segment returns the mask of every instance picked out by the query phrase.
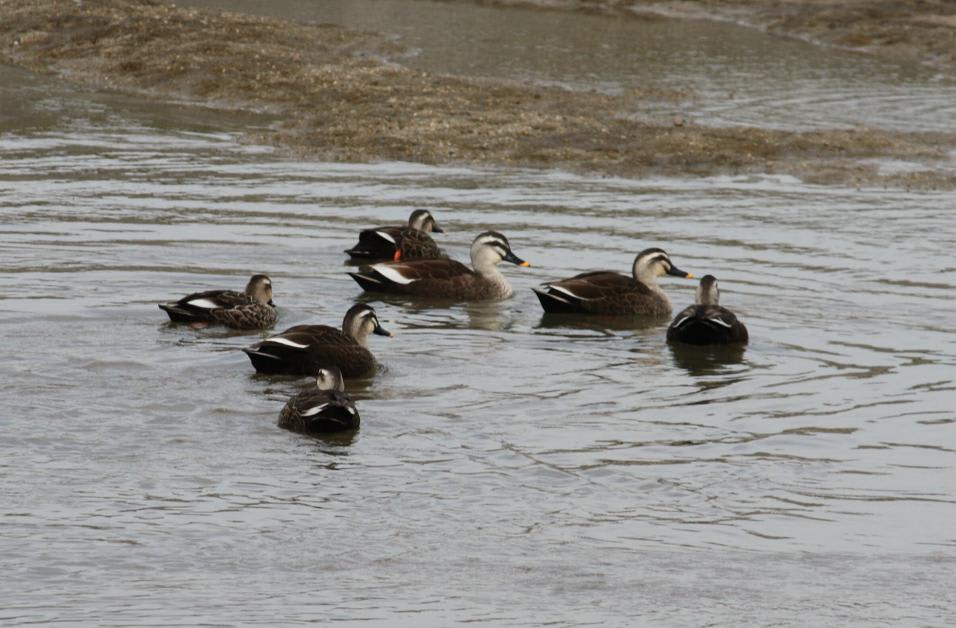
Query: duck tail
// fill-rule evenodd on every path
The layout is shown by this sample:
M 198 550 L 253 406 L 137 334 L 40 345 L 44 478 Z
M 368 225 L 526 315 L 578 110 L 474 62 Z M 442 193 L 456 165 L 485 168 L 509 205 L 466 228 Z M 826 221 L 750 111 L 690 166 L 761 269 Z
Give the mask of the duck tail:
M 191 312 L 178 306 L 176 303 L 166 303 L 164 304 L 157 304 L 159 308 L 167 313 L 170 319 L 174 322 L 180 322 L 189 323 L 201 320 Z
M 243 348 L 242 351 L 246 353 L 257 372 L 273 372 L 277 370 L 277 367 L 281 365 L 281 360 L 278 356 L 262 351 L 257 348 Z
M 578 312 L 579 310 L 575 308 L 571 301 L 567 299 L 541 288 L 532 288 L 539 300 L 542 307 L 546 313 L 567 313 Z
M 363 290 L 368 290 L 373 291 L 382 287 L 383 283 L 371 275 L 360 272 L 349 272 L 348 274 L 358 283 Z

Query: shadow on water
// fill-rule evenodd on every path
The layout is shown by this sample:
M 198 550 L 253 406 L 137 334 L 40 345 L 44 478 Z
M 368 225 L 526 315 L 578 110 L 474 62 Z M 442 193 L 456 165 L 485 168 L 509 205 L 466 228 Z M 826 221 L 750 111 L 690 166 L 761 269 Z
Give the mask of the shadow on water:
M 745 345 L 695 345 L 671 342 L 668 346 L 675 365 L 696 376 L 717 374 L 723 371 L 725 367 L 744 363 Z
M 509 327 L 512 317 L 509 301 L 482 301 L 470 302 L 444 298 L 409 296 L 384 293 L 363 292 L 355 298 L 356 303 L 374 304 L 378 302 L 387 305 L 389 308 L 377 308 L 381 320 L 386 327 L 396 321 L 406 329 L 427 329 L 434 325 L 422 325 L 410 322 L 419 316 L 429 312 L 446 310 L 452 315 L 457 312 L 463 312 L 467 318 L 466 328 L 494 331 L 501 331 Z M 442 319 L 441 327 L 445 329 L 462 327 L 453 316 Z
M 669 317 L 625 316 L 608 316 L 543 313 L 535 329 L 570 329 L 591 330 L 610 335 L 615 331 L 626 331 L 649 330 L 667 323 Z
M 303 433 L 295 432 L 304 439 L 309 439 L 317 454 L 336 456 L 343 456 L 348 455 L 348 448 L 355 442 L 360 431 L 360 427 L 355 429 L 328 433 Z M 327 468 L 334 468 L 326 463 Z

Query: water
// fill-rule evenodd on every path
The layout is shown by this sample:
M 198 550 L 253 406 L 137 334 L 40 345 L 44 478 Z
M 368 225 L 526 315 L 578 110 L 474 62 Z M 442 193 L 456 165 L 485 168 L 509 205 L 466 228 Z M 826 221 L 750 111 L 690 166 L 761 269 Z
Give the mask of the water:
M 237 140 L 236 130 L 268 121 L 70 89 L 45 78 L 0 66 L 0 327 L 3 331 L 0 456 L 1 621 L 111 625 L 343 622 L 415 627 L 473 620 L 496 625 L 775 624 L 827 623 L 942 624 L 953 618 L 956 412 L 952 193 L 812 187 L 786 177 L 625 180 L 533 171 L 438 168 L 407 164 L 339 165 L 291 161 Z M 240 350 L 260 335 L 170 326 L 154 304 L 205 287 L 241 287 L 253 271 L 271 274 L 281 310 L 279 328 L 303 322 L 337 323 L 356 299 L 371 300 L 395 338 L 369 341 L 383 368 L 374 378 L 350 383 L 364 426 L 350 442 L 316 440 L 276 428 L 277 411 L 306 380 L 256 376 Z M 682 269 L 719 276 L 724 300 L 747 324 L 753 341 L 742 355 L 717 360 L 668 348 L 663 327 L 545 320 L 529 287 L 591 267 L 627 270 L 637 250 L 663 245 Z M 504 268 L 517 293 L 509 302 L 435 308 L 362 294 L 345 273 L 344 253 L 361 227 L 402 221 L 414 207 L 428 207 L 448 231 L 439 241 L 462 259 L 477 231 L 497 227 L 533 268 Z M 677 309 L 693 300 L 693 281 L 662 280 Z

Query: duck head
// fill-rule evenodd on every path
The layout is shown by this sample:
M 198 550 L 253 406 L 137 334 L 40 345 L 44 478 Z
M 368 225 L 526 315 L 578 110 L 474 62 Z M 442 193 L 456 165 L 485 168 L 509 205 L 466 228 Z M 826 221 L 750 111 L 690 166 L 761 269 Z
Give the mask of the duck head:
M 356 340 L 361 345 L 366 345 L 368 335 L 372 333 L 379 335 L 391 337 L 393 334 L 382 327 L 379 322 L 374 309 L 370 306 L 366 304 L 357 304 L 348 310 L 343 321 L 343 332 Z
M 439 227 L 436 221 L 432 215 L 428 210 L 418 209 L 411 213 L 409 217 L 408 223 L 411 228 L 417 229 L 426 232 L 444 233 L 443 229 Z
M 245 289 L 245 294 L 260 303 L 266 305 L 275 305 L 272 301 L 273 297 L 272 283 L 270 278 L 266 275 L 262 274 L 256 274 L 251 277 Z
M 316 380 L 317 386 L 320 390 L 344 392 L 344 380 L 340 369 L 334 365 L 330 365 L 319 369 L 316 376 Z
M 666 252 L 659 248 L 648 248 L 639 253 L 635 259 L 632 270 L 633 275 L 636 280 L 647 285 L 652 285 L 656 283 L 656 278 L 665 275 L 669 275 L 686 278 L 693 278 L 692 274 L 683 271 L 674 266 Z
M 503 234 L 493 231 L 487 231 L 476 237 L 471 247 L 471 257 L 472 265 L 476 271 L 482 274 L 496 273 L 495 268 L 500 262 L 505 261 L 521 266 L 528 267 L 530 264 L 514 255 L 507 239 Z

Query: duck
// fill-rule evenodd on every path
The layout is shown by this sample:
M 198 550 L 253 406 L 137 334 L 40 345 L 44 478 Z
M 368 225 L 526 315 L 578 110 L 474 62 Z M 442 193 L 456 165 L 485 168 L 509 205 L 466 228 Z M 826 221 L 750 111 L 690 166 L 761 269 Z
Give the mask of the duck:
M 234 329 L 264 329 L 272 326 L 277 320 L 277 311 L 273 299 L 272 280 L 265 274 L 256 274 L 251 277 L 243 293 L 227 290 L 212 290 L 190 294 L 174 302 L 161 303 L 157 306 L 166 312 L 173 322 L 191 324 L 195 326 L 205 326 L 209 324 L 221 324 Z
M 366 229 L 360 232 L 358 244 L 345 251 L 352 259 L 374 259 L 398 261 L 402 260 L 435 259 L 446 257 L 429 234 L 433 232 L 444 233 L 430 212 L 424 209 L 417 209 L 410 214 L 407 225 L 387 226 Z
M 731 344 L 744 344 L 748 342 L 749 336 L 747 329 L 734 313 L 719 304 L 719 291 L 716 277 L 709 274 L 701 278 L 696 293 L 696 303 L 682 310 L 674 319 L 667 331 L 667 341 L 698 345 Z
M 473 269 L 457 261 L 449 259 L 419 260 L 404 262 L 387 262 L 364 266 L 349 275 L 366 291 L 378 291 L 450 299 L 461 301 L 502 300 L 512 296 L 513 291 L 507 280 L 498 270 L 497 265 L 503 261 L 526 267 L 531 264 L 519 258 L 512 252 L 510 244 L 504 235 L 495 231 L 487 231 L 478 235 L 473 241 L 470 252 Z
M 580 274 L 570 278 L 544 284 L 538 288 L 532 288 L 546 313 L 573 313 L 607 315 L 669 316 L 672 308 L 669 300 L 656 281 L 657 277 L 668 275 L 686 278 L 694 278 L 691 274 L 677 268 L 663 249 L 654 247 L 643 250 L 636 257 L 633 263 L 631 277 L 614 271 L 593 271 Z
M 360 425 L 360 416 L 354 402 L 345 392 L 344 380 L 340 369 L 334 366 L 329 366 L 318 369 L 316 377 L 316 387 L 300 392 L 289 399 L 279 414 L 278 426 L 293 431 L 305 433 L 326 433 L 357 429 Z
M 372 354 L 366 346 L 369 333 L 390 337 L 394 335 L 382 327 L 373 308 L 366 304 L 358 304 L 351 307 L 344 316 L 341 330 L 327 325 L 299 325 L 291 327 L 248 348 L 242 349 L 248 356 L 257 372 L 276 374 L 308 375 L 315 373 L 318 368 L 334 365 L 339 369 L 344 377 L 351 378 L 367 375 L 374 370 L 376 363 Z

